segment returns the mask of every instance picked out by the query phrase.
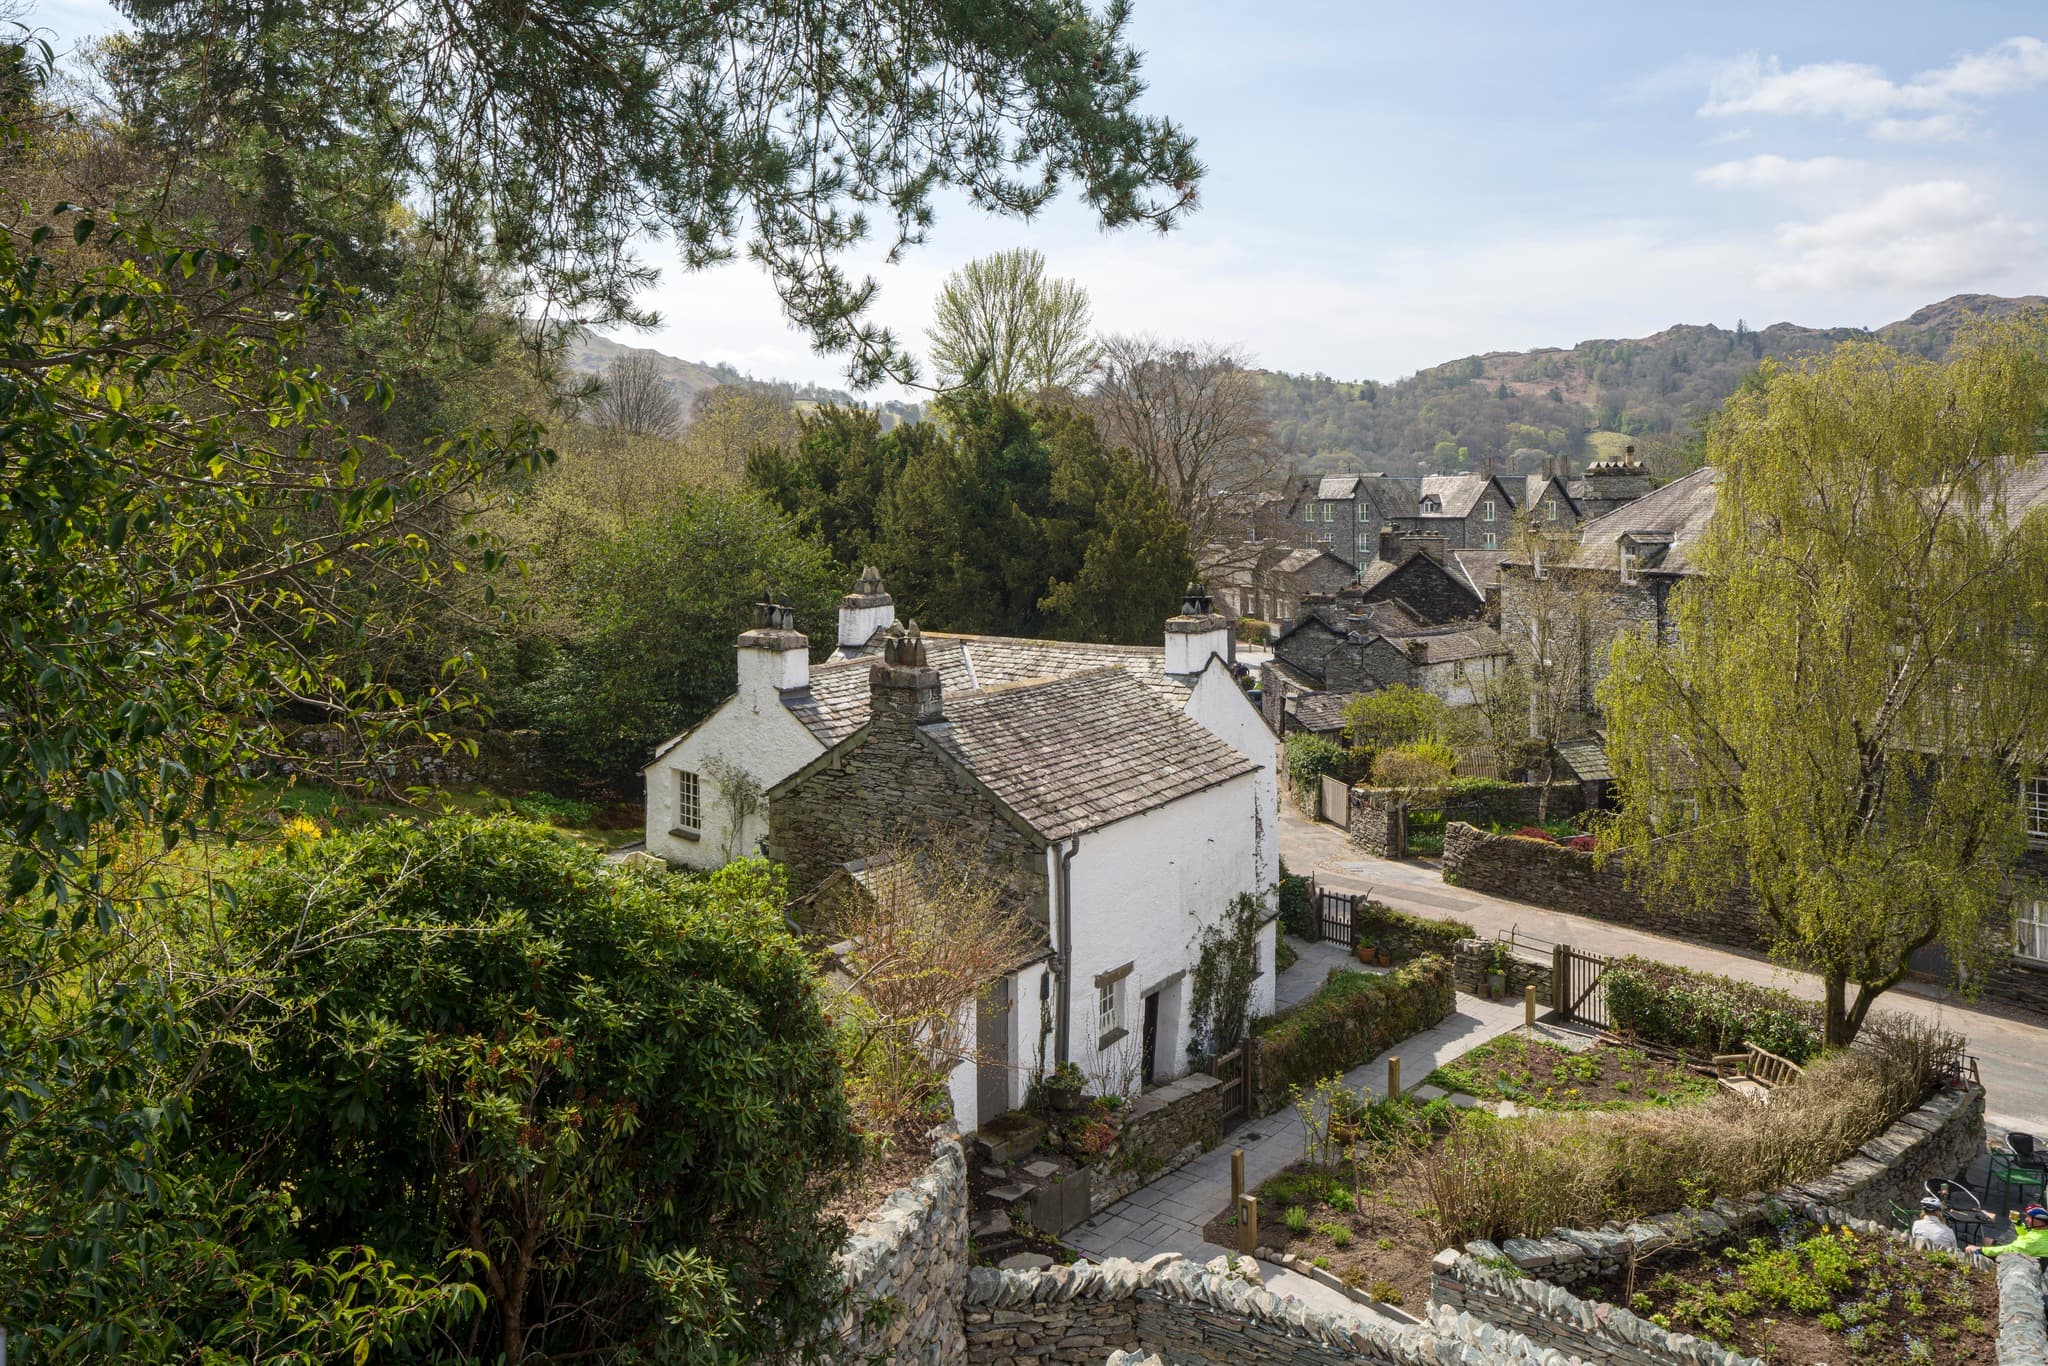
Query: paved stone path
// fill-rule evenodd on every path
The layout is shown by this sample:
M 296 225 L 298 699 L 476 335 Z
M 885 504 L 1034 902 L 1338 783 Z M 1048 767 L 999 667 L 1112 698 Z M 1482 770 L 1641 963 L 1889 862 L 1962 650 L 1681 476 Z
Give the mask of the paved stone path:
M 1282 797 L 1280 851 L 1291 873 L 1314 873 L 1321 883 L 1340 890 L 1367 892 L 1390 906 L 1426 917 L 1462 919 L 1487 938 L 1514 927 L 1526 935 L 1607 955 L 1638 954 L 1670 963 L 1787 989 L 1817 999 L 1820 985 L 1811 974 L 1786 969 L 1757 956 L 1648 933 L 1605 922 L 1473 892 L 1445 884 L 1433 863 L 1374 859 L 1349 844 L 1342 830 L 1303 817 Z M 1908 984 L 1886 994 L 1878 1009 L 1895 1009 L 1938 1022 L 1967 1036 L 1980 1064 L 1987 1091 L 1987 1123 L 1992 1129 L 2048 1134 L 2048 1027 L 1961 1004 L 1953 995 L 1923 984 Z
M 1303 1137 L 1298 1117 L 1289 1109 L 1239 1125 L 1218 1148 L 1161 1177 L 1071 1230 L 1063 1241 L 1093 1258 L 1126 1257 L 1137 1260 L 1173 1250 L 1202 1261 L 1233 1251 L 1203 1240 L 1200 1229 L 1230 1205 L 1230 1156 L 1235 1147 L 1244 1149 L 1247 1190 L 1276 1175 L 1303 1156 Z M 1403 1091 L 1411 1091 L 1436 1067 L 1524 1023 L 1522 1003 L 1497 1004 L 1460 993 L 1452 1014 L 1437 1026 L 1410 1037 L 1343 1077 L 1348 1088 L 1373 1099 L 1385 1093 L 1388 1057 L 1401 1058 Z M 1283 1003 L 1313 993 L 1342 955 L 1309 953 L 1329 945 L 1298 945 L 1304 956 L 1276 983 L 1276 994 Z M 1330 1306 L 1342 1297 L 1320 1285 L 1276 1267 L 1267 1271 L 1268 1289 Z

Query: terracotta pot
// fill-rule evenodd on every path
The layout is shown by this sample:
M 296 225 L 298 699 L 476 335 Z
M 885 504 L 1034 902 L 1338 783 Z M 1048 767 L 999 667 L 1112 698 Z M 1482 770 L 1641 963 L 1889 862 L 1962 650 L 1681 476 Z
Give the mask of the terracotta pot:
M 1375 963 L 1378 950 L 1371 944 L 1361 942 L 1355 945 L 1354 952 L 1357 959 L 1363 964 Z

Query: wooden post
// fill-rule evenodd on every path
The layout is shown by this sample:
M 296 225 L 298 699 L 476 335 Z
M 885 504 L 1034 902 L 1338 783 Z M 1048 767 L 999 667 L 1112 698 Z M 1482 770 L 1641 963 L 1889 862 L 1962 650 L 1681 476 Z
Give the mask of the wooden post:
M 1525 1026 L 1532 1030 L 1536 1023 L 1537 1001 L 1537 987 L 1531 982 L 1525 986 Z
M 1253 1254 L 1258 1245 L 1258 1200 L 1256 1196 L 1246 1195 L 1241 1197 L 1241 1210 L 1239 1245 L 1240 1252 L 1246 1255 Z
M 1244 1152 L 1241 1147 L 1233 1150 L 1231 1157 L 1231 1204 L 1234 1209 L 1244 1195 Z
M 1401 1094 L 1400 1058 L 1396 1056 L 1388 1058 L 1386 1097 L 1390 1099 Z

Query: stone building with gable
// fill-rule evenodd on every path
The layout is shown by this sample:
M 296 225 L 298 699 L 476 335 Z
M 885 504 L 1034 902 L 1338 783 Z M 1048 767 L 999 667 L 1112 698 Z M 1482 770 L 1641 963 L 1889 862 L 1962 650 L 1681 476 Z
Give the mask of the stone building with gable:
M 963 1063 L 950 1078 L 955 1113 L 968 1129 L 1021 1104 L 1032 1075 L 1070 1061 L 1102 1092 L 1168 1079 L 1185 1071 L 1191 1042 L 1190 997 L 1202 937 L 1242 894 L 1259 901 L 1253 1012 L 1267 1015 L 1273 1006 L 1277 828 L 1269 762 L 1257 763 L 1126 669 L 1107 664 L 1064 675 L 954 690 L 915 624 L 888 632 L 879 658 L 859 664 L 869 695 L 861 723 L 767 791 L 768 850 L 800 893 L 852 872 L 881 845 L 943 840 L 983 857 L 1046 948 L 1006 974 L 971 1021 L 976 1062 Z M 1212 613 L 1190 610 L 1168 624 L 1184 669 L 1228 624 Z

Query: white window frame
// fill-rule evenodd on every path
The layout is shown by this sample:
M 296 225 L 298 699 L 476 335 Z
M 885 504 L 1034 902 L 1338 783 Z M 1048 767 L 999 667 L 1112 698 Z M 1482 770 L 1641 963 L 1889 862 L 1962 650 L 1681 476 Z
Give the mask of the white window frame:
M 692 770 L 676 769 L 674 828 L 681 832 L 694 835 L 702 832 L 702 799 L 700 774 Z
M 1631 543 L 1626 540 L 1618 542 L 1621 583 L 1631 585 L 1637 582 L 1640 569 L 1640 556 Z
M 1356 538 L 1356 548 L 1358 557 L 1362 560 L 1370 558 L 1369 553 L 1370 548 L 1369 543 L 1371 539 L 1369 532 L 1361 531 Z
M 2020 792 L 2028 846 L 2037 849 L 2048 848 L 2048 776 L 2022 779 Z
M 1483 514 L 1483 520 L 1490 523 L 1497 520 L 1497 512 L 1495 500 L 1487 499 L 1482 502 Z
M 1124 978 L 1114 981 L 1103 984 L 1098 990 L 1098 1039 L 1106 1041 L 1123 1029 L 1121 993 Z
M 1334 503 L 1326 501 L 1321 504 L 1322 512 L 1322 521 L 1326 523 L 1334 522 Z
M 2031 897 L 2016 901 L 2013 910 L 2014 957 L 2026 961 L 2048 966 L 2048 897 Z
M 1559 504 L 1554 498 L 1546 501 L 1546 520 L 1554 522 L 1558 520 L 1559 510 Z
M 1483 534 L 1483 549 L 1490 550 L 1498 549 L 1499 538 L 1496 532 L 1486 530 Z

